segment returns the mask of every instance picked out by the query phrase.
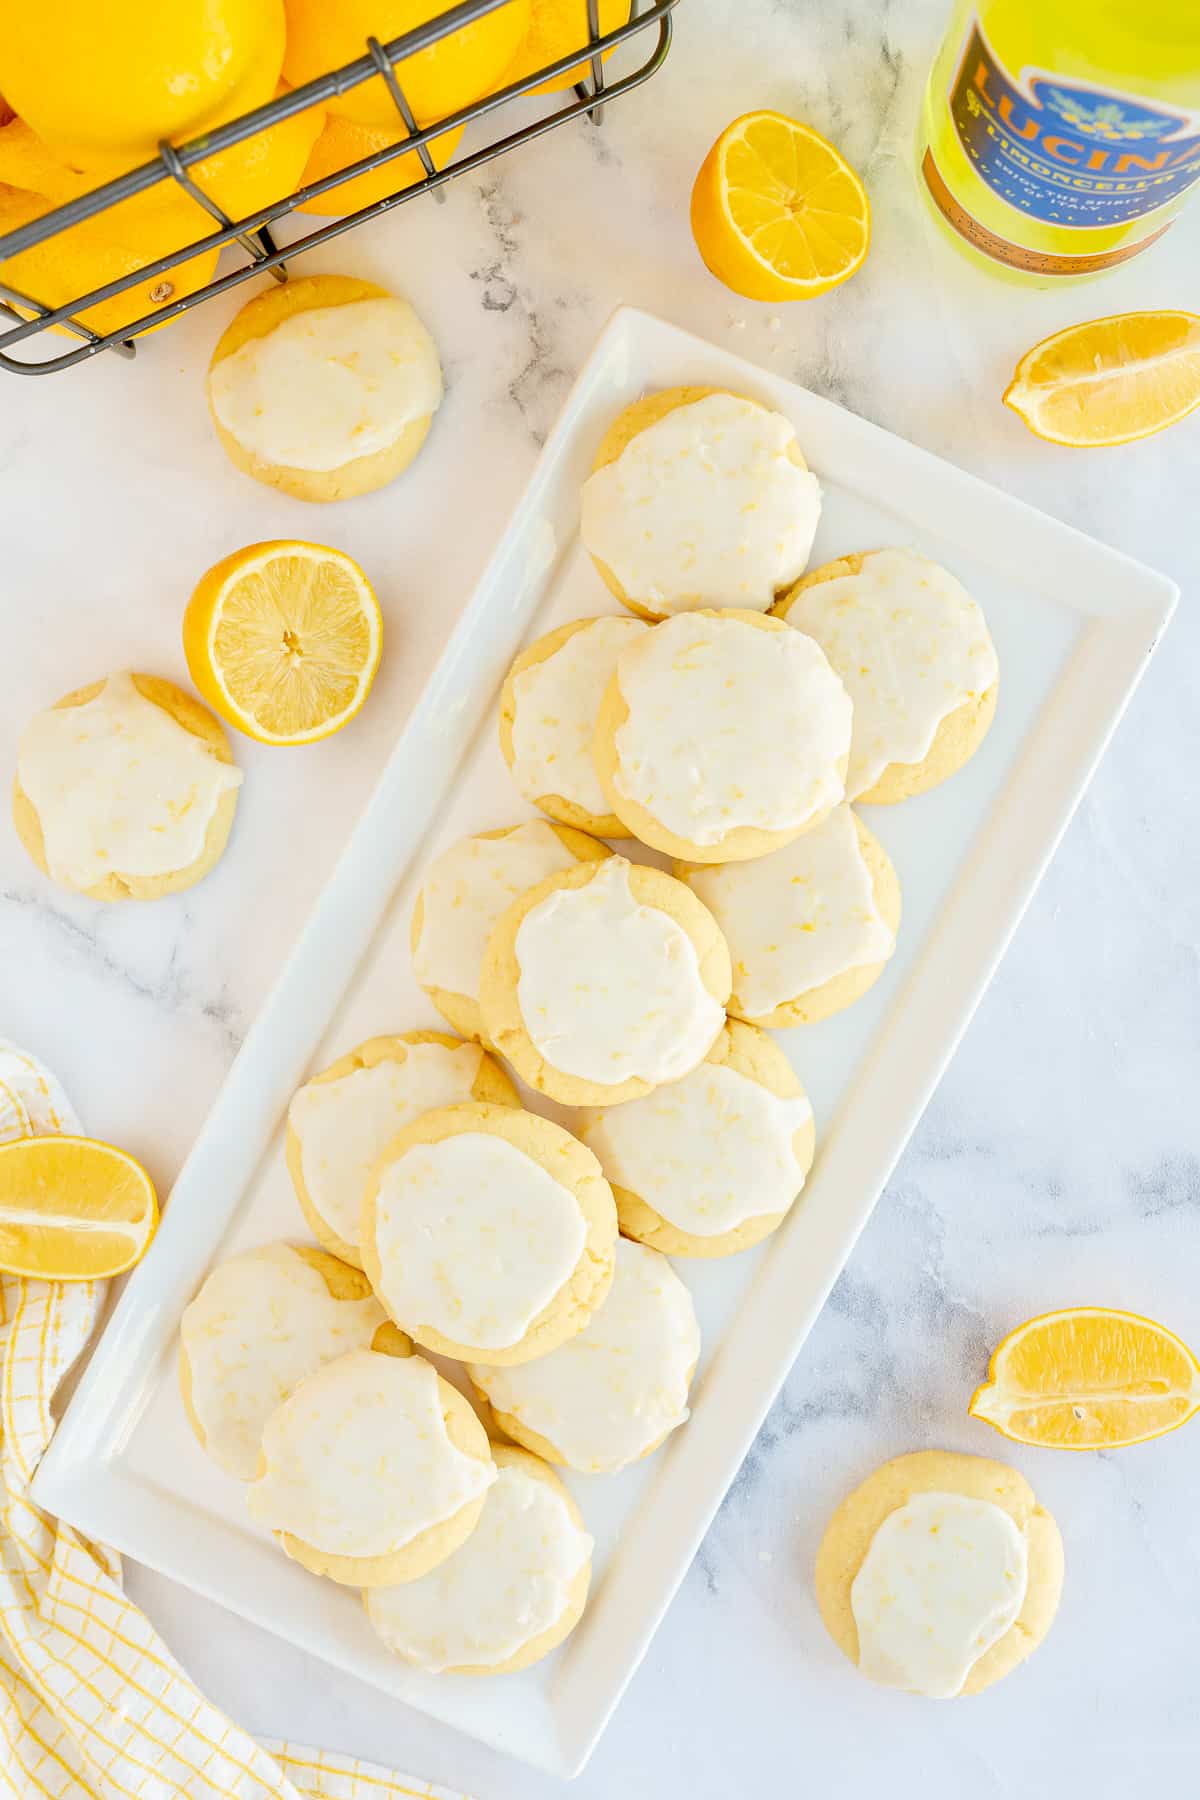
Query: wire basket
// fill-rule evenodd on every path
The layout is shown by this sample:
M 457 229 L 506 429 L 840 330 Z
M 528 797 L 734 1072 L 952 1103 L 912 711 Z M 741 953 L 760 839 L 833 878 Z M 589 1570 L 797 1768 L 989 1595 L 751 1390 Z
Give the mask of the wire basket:
M 15 374 L 40 375 L 66 369 L 108 348 L 132 357 L 138 335 L 265 271 L 286 280 L 286 259 L 325 243 L 353 227 L 431 191 L 584 113 L 599 123 L 604 105 L 641 85 L 660 69 L 671 45 L 673 0 L 633 0 L 628 22 L 605 34 L 600 31 L 598 0 L 581 0 L 581 31 L 586 10 L 587 39 L 558 60 L 419 129 L 394 66 L 512 0 L 463 0 L 409 32 L 385 44 L 368 37 L 365 55 L 179 146 L 161 143 L 158 157 L 0 237 L 0 263 L 162 184 L 174 183 L 214 221 L 214 230 L 110 282 L 53 306 L 0 280 L 0 318 L 15 321 L 0 331 L 0 366 Z M 188 172 L 197 164 L 293 116 L 378 77 L 386 83 L 403 135 L 400 141 L 237 219 L 230 218 Z M 365 207 L 324 223 L 282 248 L 276 247 L 270 228 L 300 206 L 415 150 L 424 172 L 421 178 Z M 478 120 L 494 120 L 513 101 L 587 63 L 588 78 L 553 95 L 550 111 L 437 168 L 429 147 L 433 139 Z M 174 300 L 171 270 L 190 259 L 235 244 L 247 253 L 245 263 Z M 155 309 L 106 333 L 93 330 L 78 314 L 147 281 Z M 604 59 L 610 50 L 637 37 L 647 53 L 637 66 L 606 86 Z M 79 341 L 58 354 L 33 358 L 12 353 L 58 325 Z

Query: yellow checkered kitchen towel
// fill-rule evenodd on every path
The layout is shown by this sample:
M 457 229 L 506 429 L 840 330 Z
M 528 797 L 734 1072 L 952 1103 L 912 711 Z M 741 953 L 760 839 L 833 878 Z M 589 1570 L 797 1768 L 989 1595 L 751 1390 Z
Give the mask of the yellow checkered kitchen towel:
M 122 1592 L 120 1560 L 31 1504 L 28 1485 L 53 1431 L 51 1404 L 56 1388 L 89 1341 L 104 1292 L 100 1284 L 40 1282 L 0 1274 L 0 1795 L 21 1800 L 396 1800 L 464 1800 L 463 1796 L 333 1753 L 277 1742 L 261 1745 L 229 1721 L 199 1693 L 143 1616 Z M 35 1058 L 0 1040 L 0 1141 L 52 1132 L 78 1132 L 79 1123 L 57 1081 Z

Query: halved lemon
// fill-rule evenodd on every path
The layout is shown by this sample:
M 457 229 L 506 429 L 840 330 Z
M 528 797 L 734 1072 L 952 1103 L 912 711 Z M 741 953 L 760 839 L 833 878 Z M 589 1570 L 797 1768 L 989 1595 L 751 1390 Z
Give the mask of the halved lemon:
M 1077 1307 L 1041 1315 L 1018 1327 L 1003 1340 L 991 1359 L 988 1379 L 974 1394 L 968 1411 L 1014 1441 L 1070 1450 L 1114 1448 L 1148 1440 L 1184 1424 L 1200 1407 L 1200 1364 L 1185 1343 L 1166 1328 L 1140 1315 L 1098 1307 Z
M 704 263 L 725 285 L 743 296 L 768 301 L 806 299 L 820 295 L 849 278 L 865 260 L 870 240 L 870 205 L 860 178 L 834 147 L 811 128 L 776 111 L 746 113 L 727 127 L 711 148 L 698 173 L 691 200 L 691 228 Z
M 1145 311 L 1108 316 L 1069 327 L 1041 341 L 1022 358 L 1002 399 L 1035 434 L 1057 444 L 1072 447 L 1110 447 L 1149 436 L 1179 421 L 1200 404 L 1200 315 L 1183 311 Z
M 374 590 L 358 563 L 341 551 L 303 541 L 279 540 L 246 546 L 215 565 L 200 581 L 184 614 L 183 641 L 189 669 L 200 692 L 228 723 L 261 743 L 298 746 L 326 737 L 347 724 L 362 707 L 379 665 L 383 623 Z
M 56 1280 L 100 1279 L 121 1273 L 142 1258 L 159 1221 L 155 1189 L 145 1169 L 130 1155 L 106 1143 L 81 1137 L 50 1135 L 19 1139 L 0 1146 L 0 1268 L 12 1274 Z

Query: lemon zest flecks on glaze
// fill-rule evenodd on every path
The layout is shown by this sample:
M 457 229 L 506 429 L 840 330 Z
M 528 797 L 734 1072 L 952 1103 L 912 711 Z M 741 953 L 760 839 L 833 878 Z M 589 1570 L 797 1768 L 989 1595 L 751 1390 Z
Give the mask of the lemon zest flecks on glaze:
M 554 892 L 525 915 L 516 934 L 515 953 L 520 969 L 516 996 L 524 1027 L 538 1054 L 558 1072 L 612 1087 L 634 1077 L 655 1083 L 676 1080 L 703 1059 L 723 1021 L 724 1010 L 705 987 L 695 946 L 683 926 L 660 908 L 639 902 L 630 885 L 631 864 L 615 855 L 602 862 L 586 885 Z
M 474 836 L 462 839 L 438 857 L 428 869 L 421 888 L 423 923 L 413 956 L 414 973 L 421 984 L 477 999 L 484 951 L 494 925 L 515 899 L 549 876 L 575 866 L 576 858 L 547 823 L 532 820 L 497 838 Z
M 421 1357 L 398 1358 L 359 1349 L 326 1364 L 297 1387 L 267 1421 L 261 1441 L 266 1471 L 247 1489 L 251 1516 L 327 1554 L 368 1558 L 389 1555 L 453 1516 L 486 1491 L 495 1477 L 494 1465 L 460 1451 L 450 1440 L 442 1411 L 436 1369 Z
M 477 1045 L 465 1044 L 450 1048 L 438 1043 L 409 1044 L 403 1061 L 385 1059 L 330 1081 L 312 1081 L 298 1090 L 289 1107 L 289 1122 L 300 1143 L 302 1172 L 309 1199 L 322 1218 L 345 1243 L 357 1244 L 363 1197 L 369 1172 L 392 1138 L 422 1113 L 444 1106 L 471 1101 L 483 1054 Z
M 843 804 L 812 830 L 763 857 L 735 864 L 687 868 L 685 880 L 716 918 L 727 941 L 735 969 L 734 987 L 740 1009 L 757 1019 L 852 969 L 885 961 L 895 948 L 895 934 L 879 913 L 851 808 Z
M 731 1232 L 752 1218 L 788 1210 L 805 1179 L 794 1152 L 794 1137 L 813 1118 L 810 1103 L 804 1095 L 782 1097 L 736 1070 L 706 1061 L 680 1080 L 624 1104 L 585 1115 L 578 1133 L 599 1159 L 610 1182 L 636 1195 L 678 1230 L 703 1238 Z
M 380 1267 L 378 1289 L 390 1313 L 417 1334 L 429 1329 L 456 1343 L 487 1349 L 507 1349 L 521 1342 L 531 1324 L 570 1280 L 585 1250 L 587 1225 L 575 1195 L 529 1155 L 499 1136 L 483 1132 L 463 1132 L 432 1143 L 414 1145 L 381 1170 L 375 1204 L 374 1244 Z
M 891 763 L 920 764 L 930 752 L 939 726 L 953 711 L 985 694 L 998 679 L 998 660 L 982 611 L 960 582 L 937 563 L 910 550 L 892 549 L 865 554 L 860 572 L 838 576 L 802 589 L 788 608 L 787 622 L 816 640 L 847 687 L 854 705 L 854 727 L 846 789 L 849 799 L 868 793 Z
M 82 705 L 53 708 L 37 715 L 23 732 L 18 755 L 18 782 L 39 817 L 48 872 L 57 880 L 85 891 L 114 875 L 151 879 L 176 874 L 201 858 L 210 824 L 223 795 L 242 784 L 243 774 L 138 689 L 131 674 L 124 672 L 107 677 L 99 693 Z
M 210 399 L 218 421 L 247 453 L 277 467 L 327 472 L 390 448 L 409 424 L 436 412 L 443 394 L 439 357 L 431 336 L 410 304 L 392 296 L 299 311 L 213 365 L 209 379 Z
M 658 625 L 621 654 L 617 680 L 628 714 L 615 733 L 617 789 L 677 837 L 700 846 L 717 845 L 735 829 L 796 830 L 843 799 L 843 766 L 851 741 L 851 702 L 820 648 L 801 634 L 766 630 L 747 620 L 684 614 Z
M 513 776 L 522 795 L 536 804 L 543 796 L 557 795 L 596 817 L 608 814 L 609 805 L 594 767 L 591 752 L 599 703 L 615 669 L 619 654 L 646 626 L 633 618 L 601 618 L 587 623 L 548 657 L 522 670 L 514 680 L 515 715 L 512 724 Z
M 499 1414 L 508 1415 L 551 1446 L 571 1468 L 590 1473 L 613 1472 L 640 1458 L 688 1418 L 688 1389 L 700 1348 L 700 1334 L 691 1295 L 666 1258 L 651 1248 L 618 1238 L 612 1289 L 582 1331 L 547 1355 L 513 1368 L 470 1365 L 470 1376 Z
M 850 1592 L 858 1635 L 860 1671 L 875 1682 L 936 1698 L 949 1698 L 959 1694 L 974 1664 L 1010 1629 L 1020 1614 L 1028 1582 L 1027 1537 L 1006 1510 L 992 1503 L 956 1493 L 920 1492 L 886 1518 L 873 1537 Z
M 247 1482 L 255 1475 L 266 1420 L 298 1383 L 325 1363 L 349 1351 L 369 1348 L 376 1331 L 387 1321 L 384 1310 L 373 1296 L 358 1300 L 335 1299 L 322 1274 L 287 1244 L 275 1243 L 236 1256 L 214 1268 L 181 1318 L 181 1338 L 189 1369 L 191 1408 L 203 1431 L 206 1451 L 228 1473 Z
M 561 1619 L 570 1601 L 570 1588 L 591 1555 L 594 1540 L 574 1522 L 558 1485 L 537 1478 L 519 1466 L 501 1464 L 477 1525 L 464 1545 L 434 1570 L 412 1582 L 367 1591 L 366 1602 L 370 1622 L 389 1648 L 423 1669 L 437 1673 L 449 1668 L 486 1668 L 505 1663 Z
M 634 436 L 617 459 L 592 473 L 582 490 L 581 534 L 587 549 L 613 571 L 628 595 L 659 614 L 705 606 L 739 607 L 766 612 L 778 590 L 796 580 L 806 567 L 820 513 L 820 490 L 816 477 L 788 456 L 797 434 L 784 416 L 736 396 L 718 393 L 676 408 Z

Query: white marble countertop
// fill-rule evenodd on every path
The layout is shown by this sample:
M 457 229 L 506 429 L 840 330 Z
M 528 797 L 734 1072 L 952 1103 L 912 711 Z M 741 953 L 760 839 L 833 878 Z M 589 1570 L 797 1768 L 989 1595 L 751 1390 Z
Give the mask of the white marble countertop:
M 195 578 L 222 553 L 251 540 L 297 534 L 340 543 L 375 578 L 387 619 L 386 660 L 367 712 L 339 738 L 298 753 L 238 746 L 248 777 L 233 849 L 201 889 L 155 906 L 100 909 L 49 886 L 0 819 L 0 1028 L 58 1069 L 91 1131 L 135 1150 L 165 1191 L 504 522 L 572 376 L 613 306 L 628 300 L 736 349 L 1174 575 L 1185 591 L 1177 620 L 957 1057 L 577 1792 L 580 1797 L 790 1794 L 834 1785 L 842 1796 L 1123 1795 L 1137 1782 L 1166 1798 L 1194 1791 L 1200 1732 L 1195 1670 L 1200 1641 L 1200 1425 L 1131 1452 L 1078 1457 L 1012 1452 L 1063 1525 L 1069 1570 L 1060 1620 L 1033 1664 L 984 1698 L 950 1709 L 867 1688 L 824 1637 L 809 1576 L 823 1521 L 840 1494 L 884 1457 L 921 1445 L 1004 1452 L 964 1411 L 991 1344 L 1030 1313 L 1074 1302 L 1107 1302 L 1153 1314 L 1200 1343 L 1200 1038 L 1197 1033 L 1200 873 L 1195 804 L 1200 754 L 1197 489 L 1200 419 L 1138 446 L 1083 455 L 1038 444 L 999 403 L 1012 364 L 1032 342 L 1069 320 L 1135 307 L 1197 305 L 1200 206 L 1153 251 L 1087 290 L 1032 293 L 980 277 L 932 236 L 915 190 L 912 148 L 919 91 L 943 20 L 943 0 L 684 0 L 668 68 L 595 128 L 580 124 L 335 245 L 300 266 L 369 275 L 409 293 L 443 347 L 450 392 L 426 453 L 401 485 L 320 513 L 248 482 L 227 464 L 208 426 L 200 378 L 213 341 L 246 290 L 149 339 L 133 366 L 111 358 L 40 382 L 0 378 L 4 652 L 0 662 L 0 768 L 12 769 L 17 733 L 31 710 L 115 667 L 134 665 L 185 679 L 178 621 Z M 781 313 L 731 297 L 698 264 L 686 222 L 690 179 L 714 135 L 737 112 L 767 104 L 832 134 L 866 177 L 874 202 L 875 242 L 865 270 L 840 293 Z M 248 1728 L 348 1749 L 501 1800 L 560 1791 L 133 1565 L 128 1584 L 190 1671 Z

